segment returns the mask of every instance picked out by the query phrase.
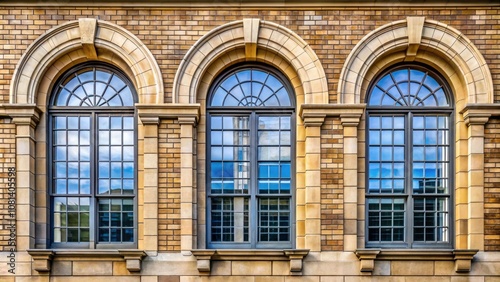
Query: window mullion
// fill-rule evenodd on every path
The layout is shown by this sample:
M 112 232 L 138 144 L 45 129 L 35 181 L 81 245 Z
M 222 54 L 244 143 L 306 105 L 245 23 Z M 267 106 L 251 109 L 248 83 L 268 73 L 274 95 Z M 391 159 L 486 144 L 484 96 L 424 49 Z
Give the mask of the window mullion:
M 406 166 L 407 168 L 407 188 L 405 192 L 406 202 L 406 224 L 407 228 L 406 237 L 407 235 L 406 242 L 410 248 L 413 244 L 413 231 L 414 227 L 413 216 L 413 197 L 412 199 L 413 191 L 413 135 L 413 116 L 411 112 L 406 115 L 407 121 L 406 126 L 407 136 L 406 145 L 405 143 L 406 151 L 406 158 L 408 161 Z
M 257 243 L 259 240 L 258 236 L 259 220 L 259 213 L 257 200 L 258 188 L 258 145 L 258 121 L 257 123 L 258 116 L 254 111 L 250 115 L 250 164 L 251 168 L 250 173 L 250 201 L 249 216 L 250 220 L 249 224 L 250 232 L 250 242 L 252 248 L 256 248 Z
M 97 207 L 96 188 L 98 160 L 96 147 L 98 143 L 98 133 L 96 129 L 97 125 L 97 113 L 93 112 L 91 114 L 91 124 L 90 128 L 91 132 L 91 136 L 95 136 L 95 138 L 91 138 L 90 143 L 91 157 L 90 161 L 91 165 L 91 192 L 90 221 L 89 223 L 91 232 L 89 233 L 90 239 L 90 244 L 91 248 L 95 248 L 97 240 Z

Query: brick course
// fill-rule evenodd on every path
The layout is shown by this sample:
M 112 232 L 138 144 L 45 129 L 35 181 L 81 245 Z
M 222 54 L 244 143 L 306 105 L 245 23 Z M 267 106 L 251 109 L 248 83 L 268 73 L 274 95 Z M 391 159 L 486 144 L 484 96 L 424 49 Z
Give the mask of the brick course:
M 330 103 L 336 103 L 338 80 L 345 60 L 353 48 L 366 34 L 387 23 L 404 19 L 409 16 L 424 16 L 428 19 L 438 21 L 457 29 L 470 39 L 484 57 L 490 69 L 494 84 L 495 102 L 500 102 L 500 7 L 465 8 L 457 7 L 435 8 L 344 8 L 327 8 L 314 10 L 296 9 L 202 9 L 134 8 L 36 7 L 0 8 L 0 87 L 0 104 L 8 103 L 10 82 L 16 66 L 25 50 L 42 34 L 53 27 L 83 17 L 98 18 L 121 26 L 139 38 L 153 54 L 159 65 L 163 78 L 165 90 L 165 102 L 172 102 L 172 85 L 175 74 L 182 59 L 191 46 L 202 36 L 211 30 L 229 22 L 252 17 L 276 23 L 290 29 L 306 41 L 316 53 L 326 73 Z M 343 245 L 343 199 L 343 161 L 342 130 L 338 119 L 328 119 L 322 127 L 321 152 L 321 188 L 322 250 L 341 250 Z M 179 125 L 172 120 L 164 120 L 160 126 L 159 187 L 159 249 L 165 251 L 178 251 L 180 247 L 180 154 Z M 486 251 L 500 250 L 500 203 L 497 170 L 500 165 L 500 147 L 499 143 L 500 121 L 496 119 L 487 124 L 485 147 L 485 221 Z M 14 165 L 14 126 L 6 119 L 0 126 L 0 160 L 1 188 L 5 189 L 7 180 L 5 168 Z M 5 225 L 6 208 L 1 209 L 0 245 L 5 246 L 8 234 Z M 5 190 L 1 190 L 0 206 L 5 207 Z
M 159 127 L 159 164 L 158 221 L 158 241 L 159 250 L 164 251 L 180 251 L 180 126 L 176 120 L 163 120 Z
M 343 202 L 343 130 L 339 119 L 327 119 L 322 126 L 321 131 L 321 245 L 322 251 L 339 251 L 343 250 L 343 219 L 344 221 L 343 212 L 344 207 Z
M 485 215 L 485 251 L 500 251 L 500 119 L 496 118 L 495 119 L 491 119 L 485 127 L 485 185 L 484 193 L 485 195 L 484 203 Z
M 84 8 L 80 7 L 38 8 L 28 7 L 4 8 L 0 7 L 0 92 L 0 103 L 8 102 L 10 80 L 19 59 L 30 44 L 43 33 L 55 26 L 83 17 L 95 17 L 121 26 L 135 35 L 151 50 L 159 65 L 163 76 L 165 89 L 165 102 L 171 102 L 172 83 L 177 69 L 182 59 L 188 50 L 202 35 L 219 26 L 232 21 L 253 17 L 283 25 L 298 34 L 313 48 L 322 64 L 329 82 L 328 88 L 331 102 L 336 102 L 338 81 L 342 67 L 348 55 L 361 38 L 373 30 L 387 23 L 404 19 L 409 16 L 421 16 L 447 24 L 457 29 L 470 39 L 484 56 L 490 68 L 494 83 L 495 93 L 500 93 L 500 60 L 498 55 L 500 43 L 500 7 L 463 8 L 459 7 L 413 9 L 409 8 L 330 8 L 314 10 L 288 9 L 277 10 L 233 9 L 224 10 L 207 8 L 196 10 L 196 8 L 185 9 L 151 8 Z M 500 101 L 500 94 L 496 94 L 495 101 Z

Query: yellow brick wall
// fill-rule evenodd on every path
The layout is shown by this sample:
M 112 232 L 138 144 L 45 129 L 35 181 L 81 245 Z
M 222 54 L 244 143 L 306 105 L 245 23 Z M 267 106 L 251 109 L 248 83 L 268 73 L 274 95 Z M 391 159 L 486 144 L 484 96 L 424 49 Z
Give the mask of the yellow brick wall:
M 191 46 L 205 33 L 226 23 L 251 17 L 273 22 L 290 29 L 306 41 L 316 53 L 326 73 L 330 103 L 336 103 L 338 78 L 348 55 L 361 38 L 382 25 L 411 16 L 424 16 L 428 19 L 439 21 L 457 29 L 470 39 L 484 56 L 492 74 L 495 92 L 495 101 L 500 103 L 500 62 L 499 57 L 500 35 L 500 7 L 464 8 L 458 7 L 436 8 L 370 8 L 280 9 L 202 9 L 134 8 L 36 7 L 0 7 L 0 104 L 8 103 L 10 82 L 16 65 L 27 48 L 42 34 L 51 28 L 82 17 L 98 18 L 121 26 L 139 38 L 152 53 L 159 65 L 165 88 L 165 102 L 172 102 L 172 85 L 176 71 L 182 59 Z M 179 125 L 167 119 L 160 125 L 159 188 L 159 249 L 165 251 L 178 251 L 180 247 L 180 182 Z M 322 129 L 322 215 L 322 250 L 340 250 L 342 246 L 342 193 L 342 159 L 341 128 L 338 120 L 328 119 Z M 486 186 L 486 219 L 496 213 L 488 201 L 494 201 L 495 177 L 489 177 Z M 5 167 L 14 163 L 12 143 L 8 150 L 12 156 L 1 160 L 1 173 L 5 174 Z M 12 125 L 4 122 L 0 128 L 0 134 L 11 134 L 8 140 L 13 140 Z M 500 248 L 500 239 L 490 240 L 486 237 L 491 250 Z M 498 226 L 497 222 L 486 221 L 487 226 Z M 0 238 L 4 238 L 6 230 L 0 229 Z M 6 177 L 2 177 L 2 187 L 6 187 Z M 495 138 L 487 138 L 486 143 L 495 141 Z M 495 173 L 492 167 L 486 173 Z
M 21 7 L 11 8 L 0 8 L 0 81 L 0 103 L 7 103 L 10 79 L 16 65 L 24 51 L 38 36 L 55 26 L 83 17 L 97 18 L 119 25 L 133 33 L 150 49 L 158 63 L 164 79 L 166 102 L 171 102 L 172 83 L 177 69 L 186 52 L 202 35 L 219 26 L 232 21 L 253 17 L 283 25 L 299 35 L 313 48 L 322 64 L 329 82 L 328 87 L 331 102 L 337 101 L 338 80 L 342 67 L 348 55 L 361 38 L 373 30 L 387 23 L 404 19 L 409 16 L 421 16 L 447 24 L 457 29 L 470 39 L 484 56 L 490 68 L 494 80 L 496 96 L 495 100 L 500 102 L 500 63 L 498 59 L 498 46 L 500 46 L 500 7 L 463 8 L 459 7 L 435 8 L 364 8 L 290 9 L 277 10 L 267 9 L 263 10 L 249 9 L 214 9 L 120 8 L 57 8 L 52 7 L 44 8 Z
M 158 217 L 158 229 L 159 240 L 158 245 L 160 251 L 180 251 L 180 126 L 176 120 L 163 120 L 159 127 L 159 158 Z
M 343 218 L 343 160 L 343 130 L 339 119 L 326 119 L 321 129 L 321 236 L 322 250 L 327 251 L 343 251 Z

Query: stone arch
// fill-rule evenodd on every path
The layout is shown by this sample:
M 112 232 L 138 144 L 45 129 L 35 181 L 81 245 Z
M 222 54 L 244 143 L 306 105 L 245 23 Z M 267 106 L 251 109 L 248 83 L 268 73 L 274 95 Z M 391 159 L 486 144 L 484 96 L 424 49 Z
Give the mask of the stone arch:
M 72 21 L 56 27 L 48 31 L 31 44 L 16 67 L 10 87 L 10 104 L 34 104 L 41 101 L 36 95 L 47 95 L 47 81 L 55 78 L 65 69 L 80 62 L 91 60 L 106 61 L 116 65 L 129 75 L 137 91 L 140 103 L 162 104 L 164 99 L 164 87 L 159 67 L 151 52 L 136 36 L 124 29 L 108 22 L 94 19 L 80 19 L 76 21 Z M 44 89 L 39 90 L 40 84 L 45 82 Z
M 471 41 L 457 30 L 445 24 L 420 17 L 410 17 L 405 20 L 389 23 L 368 34 L 357 44 L 348 57 L 343 67 L 339 81 L 338 92 L 338 104 L 359 104 L 366 93 L 368 84 L 378 71 L 392 64 L 403 61 L 418 61 L 432 66 L 445 75 L 454 90 L 456 100 L 463 106 L 468 103 L 493 103 L 493 83 L 489 69 L 484 58 Z
M 317 56 L 309 45 L 305 41 L 292 31 L 277 24 L 257 19 L 246 19 L 238 21 L 231 22 L 212 30 L 197 41 L 187 53 L 183 59 L 177 71 L 173 85 L 173 103 L 196 103 L 200 85 L 207 82 L 207 77 L 214 77 L 216 73 L 205 74 L 216 69 L 219 70 L 223 69 L 223 65 L 227 65 L 240 61 L 259 61 L 272 64 L 289 76 L 290 81 L 298 77 L 297 83 L 292 82 L 296 88 L 298 84 L 302 90 L 296 95 L 304 95 L 296 99 L 302 103 L 328 104 L 328 93 L 326 76 L 323 68 Z

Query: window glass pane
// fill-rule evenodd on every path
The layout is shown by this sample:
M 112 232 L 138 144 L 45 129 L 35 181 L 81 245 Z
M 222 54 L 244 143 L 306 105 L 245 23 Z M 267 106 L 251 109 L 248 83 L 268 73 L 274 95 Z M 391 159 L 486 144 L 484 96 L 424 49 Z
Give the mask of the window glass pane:
M 378 198 L 376 199 L 367 199 L 368 207 L 368 235 L 369 241 L 376 242 L 384 242 L 391 241 L 395 242 L 404 240 L 404 233 L 403 228 L 405 225 L 405 205 L 403 199 Z
M 100 199 L 98 205 L 99 208 L 98 213 L 98 224 L 99 228 L 98 234 L 99 242 L 106 242 L 110 243 L 115 242 L 119 243 L 122 242 L 129 242 L 133 241 L 133 228 L 134 224 L 133 209 L 133 203 L 131 199 Z M 125 238 L 121 237 L 124 233 L 128 236 Z
M 58 197 L 54 198 L 52 210 L 54 211 L 53 215 L 54 233 L 54 242 L 60 243 L 69 242 L 88 242 L 89 238 L 88 233 L 88 227 L 90 223 L 89 218 L 89 198 L 77 198 Z
M 272 106 L 291 106 L 289 94 L 280 79 L 269 72 L 258 69 L 244 69 L 235 71 L 226 76 L 215 90 L 211 102 L 211 106 L 245 106 L 249 107 Z

